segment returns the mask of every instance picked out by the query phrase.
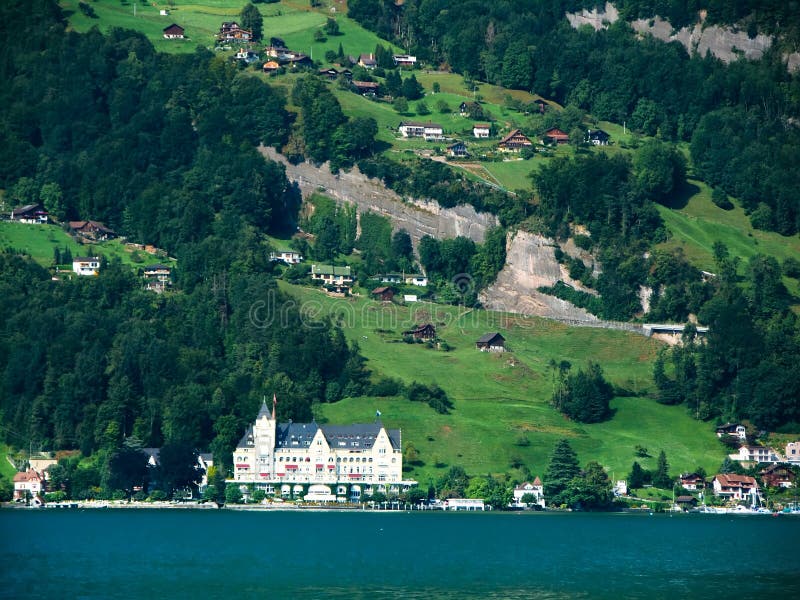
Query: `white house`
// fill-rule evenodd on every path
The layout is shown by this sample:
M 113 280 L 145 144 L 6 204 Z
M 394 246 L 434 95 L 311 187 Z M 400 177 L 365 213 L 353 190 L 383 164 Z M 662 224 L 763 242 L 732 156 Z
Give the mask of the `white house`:
M 320 265 L 312 264 L 311 273 L 312 280 L 321 281 L 327 289 L 334 289 L 337 291 L 346 291 L 353 283 L 350 266 L 344 266 Z
M 305 500 L 333 501 L 358 501 L 362 495 L 380 492 L 394 496 L 417 482 L 402 480 L 402 450 L 400 429 L 386 429 L 378 419 L 374 423 L 343 425 L 319 425 L 315 423 L 277 423 L 275 411 L 277 399 L 273 399 L 272 412 L 264 402 L 255 421 L 246 431 L 233 453 L 234 476 L 229 483 L 240 485 L 245 491 L 250 484 L 270 495 L 286 498 L 303 496 Z
M 782 461 L 775 450 L 771 448 L 760 446 L 750 446 L 744 445 L 740 447 L 738 452 L 728 455 L 732 460 L 756 463 L 777 463 Z
M 403 54 L 393 55 L 393 61 L 395 65 L 399 66 L 403 66 L 412 67 L 416 64 L 417 60 L 416 56 Z
M 536 504 L 543 508 L 545 507 L 545 501 L 543 493 L 543 486 L 539 477 L 536 477 L 533 482 L 525 482 L 514 488 L 513 493 L 513 506 L 524 506 L 522 499 L 526 494 L 531 494 L 534 498 L 533 502 L 527 504 Z
M 280 261 L 284 262 L 288 264 L 298 264 L 303 261 L 303 256 L 299 252 L 289 250 L 270 252 L 270 261 Z
M 14 487 L 14 492 L 13 496 L 14 500 L 24 500 L 27 498 L 34 498 L 40 495 L 44 490 L 44 479 L 37 471 L 31 468 L 24 472 L 19 472 L 15 474 L 13 479 Z
M 787 461 L 792 464 L 800 464 L 800 441 L 793 442 L 787 443 L 785 450 L 785 457 Z
M 424 287 L 428 285 L 428 280 L 425 275 L 417 274 L 408 274 L 404 276 L 404 283 L 410 285 Z
M 87 275 L 98 275 L 100 268 L 100 257 L 77 257 L 73 259 L 73 271 L 77 274 L 82 276 Z
M 735 500 L 742 500 L 750 496 L 754 491 L 757 495 L 759 490 L 756 480 L 753 477 L 733 474 L 717 474 L 713 481 L 713 489 L 716 496 L 723 497 Z
M 737 437 L 742 440 L 746 440 L 746 429 L 744 425 L 737 423 L 727 423 L 716 428 L 716 433 L 718 438 L 725 436 Z
M 435 141 L 443 139 L 443 129 L 440 125 L 433 123 L 405 122 L 401 122 L 398 129 L 402 136 L 406 138 L 421 137 L 428 141 Z
M 454 511 L 464 510 L 469 511 L 483 511 L 486 509 L 484 500 L 480 499 L 450 498 L 444 502 L 444 509 Z
M 28 224 L 46 224 L 48 221 L 48 212 L 42 208 L 41 204 L 32 204 L 19 207 L 13 209 L 10 216 L 10 220 Z
M 477 123 L 473 127 L 473 136 L 476 138 L 486 138 L 490 137 L 491 129 L 489 124 Z

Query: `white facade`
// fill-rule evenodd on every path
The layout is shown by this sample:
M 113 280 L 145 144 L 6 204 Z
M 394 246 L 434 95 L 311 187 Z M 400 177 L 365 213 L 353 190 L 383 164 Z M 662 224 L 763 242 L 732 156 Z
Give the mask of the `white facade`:
M 29 497 L 35 497 L 44 491 L 43 479 L 34 469 L 30 468 L 26 471 L 15 474 L 14 479 L 14 491 L 13 498 L 16 500 L 23 500 Z
M 480 499 L 451 498 L 445 501 L 444 506 L 445 510 L 451 510 L 456 511 L 460 510 L 475 511 L 485 511 L 485 505 L 484 500 Z
M 534 500 L 531 504 L 536 504 L 544 508 L 545 506 L 545 501 L 543 491 L 543 486 L 541 480 L 537 477 L 533 483 L 525 482 L 514 488 L 513 493 L 514 502 L 512 503 L 516 506 L 522 506 L 523 504 L 522 498 L 527 494 L 531 494 L 534 498 Z
M 368 494 L 378 491 L 389 494 L 397 494 L 413 482 L 402 482 L 402 465 L 401 434 L 399 430 L 387 430 L 380 422 L 339 426 L 320 426 L 315 423 L 277 423 L 274 406 L 271 415 L 264 403 L 255 422 L 243 436 L 233 454 L 234 474 L 231 482 L 243 485 L 251 484 L 269 494 L 284 497 L 304 495 L 307 500 L 333 501 L 357 500 L 363 492 Z
M 404 282 L 407 284 L 417 286 L 424 287 L 428 285 L 428 280 L 426 276 L 422 275 L 406 275 L 404 278 Z
M 288 264 L 298 264 L 303 261 L 303 256 L 299 252 L 293 251 L 279 251 L 277 252 L 271 252 L 270 257 L 270 261 L 282 261 Z
M 406 138 L 417 137 L 422 137 L 427 141 L 443 140 L 443 129 L 439 124 L 430 123 L 402 122 L 398 128 L 402 136 Z
M 473 128 L 473 136 L 476 138 L 486 138 L 490 137 L 490 127 L 487 125 L 476 124 Z
M 785 450 L 785 457 L 788 462 L 794 464 L 800 464 L 800 441 L 793 442 L 787 443 Z
M 771 448 L 758 446 L 741 446 L 738 452 L 729 455 L 730 459 L 744 462 L 767 463 L 777 463 L 782 461 L 775 450 Z
M 100 261 L 99 257 L 76 257 L 73 261 L 73 271 L 77 274 L 82 276 L 91 275 L 98 275 L 100 268 Z

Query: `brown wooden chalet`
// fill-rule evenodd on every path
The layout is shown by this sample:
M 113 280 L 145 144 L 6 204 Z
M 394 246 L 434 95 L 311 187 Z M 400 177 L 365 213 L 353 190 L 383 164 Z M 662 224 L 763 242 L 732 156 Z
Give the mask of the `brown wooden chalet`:
M 248 42 L 252 41 L 252 32 L 248 30 L 241 28 L 237 22 L 222 22 L 217 38 L 220 42 Z
M 352 84 L 356 91 L 358 93 L 364 96 L 373 96 L 377 95 L 379 88 L 379 84 L 375 82 L 369 82 L 353 80 Z
M 377 299 L 383 301 L 391 301 L 394 296 L 394 291 L 391 287 L 387 286 L 383 286 L 375 288 L 371 291 L 371 295 Z
M 184 39 L 184 28 L 174 23 L 163 29 L 163 37 L 167 39 Z
M 561 144 L 565 144 L 569 142 L 569 135 L 565 132 L 557 128 L 552 128 L 543 133 L 542 143 L 546 144 L 549 143 Z
M 117 237 L 116 232 L 102 224 L 104 223 L 88 220 L 90 221 L 69 221 L 69 229 L 75 234 L 89 240 L 98 241 L 103 241 Z
M 789 488 L 794 486 L 797 478 L 793 470 L 785 465 L 777 464 L 773 464 L 763 469 L 759 473 L 764 484 L 767 486 L 775 488 Z
M 422 325 L 419 325 L 412 329 L 403 332 L 403 336 L 411 336 L 415 339 L 426 340 L 434 340 L 436 337 L 435 327 L 431 324 L 426 324 Z
M 514 129 L 498 143 L 498 148 L 504 151 L 508 151 L 517 152 L 526 147 L 532 147 L 533 145 L 530 139 L 526 136 L 518 129 Z
M 500 333 L 492 332 L 484 335 L 476 341 L 476 348 L 482 351 L 497 352 L 501 352 L 505 351 L 505 338 Z
M 32 204 L 19 207 L 13 209 L 10 216 L 10 220 L 31 224 L 46 224 L 48 221 L 48 212 L 39 204 Z

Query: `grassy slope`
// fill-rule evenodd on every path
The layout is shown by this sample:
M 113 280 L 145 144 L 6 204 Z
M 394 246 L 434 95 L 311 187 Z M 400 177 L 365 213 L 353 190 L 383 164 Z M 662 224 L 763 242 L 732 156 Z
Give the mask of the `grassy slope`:
M 112 240 L 90 245 L 80 245 L 71 237 L 59 227 L 55 225 L 32 225 L 10 222 L 0 222 L 0 249 L 9 248 L 26 253 L 43 266 L 48 267 L 52 265 L 54 248 L 64 249 L 69 248 L 73 256 L 83 256 L 89 254 L 101 254 L 109 260 L 119 259 L 123 263 L 135 268 L 157 263 L 172 262 L 164 258 L 160 258 L 141 251 L 134 253 L 118 240 Z
M 9 481 L 13 480 L 14 475 L 16 472 L 12 465 L 8 461 L 6 457 L 12 452 L 12 449 L 4 444 L 0 444 L 0 475 Z
M 666 407 L 644 398 L 615 398 L 616 417 L 608 423 L 588 426 L 570 422 L 548 405 L 553 383 L 548 366 L 549 359 L 568 360 L 577 367 L 592 359 L 601 363 L 610 381 L 641 393 L 651 388 L 651 362 L 659 346 L 652 340 L 624 332 L 570 327 L 541 319 L 421 303 L 411 307 L 385 306 L 367 299 L 332 300 L 316 290 L 281 284 L 282 288 L 298 298 L 309 311 L 337 316 L 348 338 L 358 342 L 370 368 L 378 376 L 392 376 L 409 383 L 414 380 L 442 385 L 456 405 L 451 415 L 438 415 L 428 407 L 397 398 L 357 398 L 320 406 L 321 416 L 333 422 L 369 421 L 379 409 L 386 424 L 403 428 L 404 442 L 414 444 L 426 464 L 410 474 L 421 482 L 438 476 L 441 471 L 433 466 L 435 462 L 463 465 L 471 473 L 506 472 L 513 457 L 518 457 L 536 474 L 542 475 L 556 439 L 569 437 L 582 462 L 597 459 L 618 475 L 629 472 L 635 444 L 647 446 L 655 456 L 663 447 L 675 471 L 701 465 L 710 470 L 716 469 L 724 456 L 707 424 L 692 421 L 683 408 Z M 417 322 L 435 322 L 440 336 L 455 348 L 448 353 L 399 342 L 401 332 Z M 486 331 L 501 331 L 514 352 L 498 355 L 476 352 L 473 341 Z M 530 446 L 515 445 L 522 436 L 529 438 Z M 391 330 L 382 334 L 375 329 Z

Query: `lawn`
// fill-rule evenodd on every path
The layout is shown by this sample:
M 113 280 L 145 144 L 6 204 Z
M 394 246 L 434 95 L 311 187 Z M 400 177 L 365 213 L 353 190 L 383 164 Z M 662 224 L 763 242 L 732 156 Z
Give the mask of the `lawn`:
M 12 481 L 16 471 L 7 458 L 8 455 L 12 453 L 12 449 L 8 446 L 4 444 L 0 444 L 0 476 L 7 479 L 8 481 Z
M 55 225 L 32 225 L 13 222 L 0 222 L 0 249 L 10 248 L 30 255 L 36 262 L 46 267 L 52 267 L 55 247 L 62 251 L 68 248 L 74 257 L 100 254 L 110 261 L 118 259 L 124 264 L 136 268 L 158 263 L 170 264 L 174 261 L 125 246 L 119 239 L 88 245 L 79 244 L 61 228 Z
M 401 398 L 355 398 L 320 406 L 318 417 L 336 423 L 370 420 L 379 409 L 386 425 L 402 428 L 404 444 L 414 444 L 424 464 L 408 474 L 422 482 L 438 477 L 444 467 L 436 468 L 435 464 L 464 466 L 471 474 L 509 472 L 512 460 L 520 459 L 535 474 L 542 475 L 556 440 L 568 436 L 583 463 L 595 459 L 622 476 L 634 461 L 634 445 L 642 444 L 657 454 L 663 447 L 674 469 L 717 468 L 724 456 L 708 424 L 691 420 L 684 408 L 666 407 L 642 397 L 614 399 L 615 417 L 607 423 L 589 426 L 568 421 L 548 404 L 553 384 L 549 361 L 569 360 L 577 369 L 591 359 L 601 364 L 609 380 L 638 394 L 652 389 L 651 368 L 659 343 L 627 332 L 571 327 L 542 319 L 426 303 L 404 307 L 379 303 L 362 298 L 331 299 L 317 290 L 280 283 L 282 289 L 295 296 L 308 313 L 334 316 L 350 340 L 357 341 L 374 377 L 389 376 L 408 382 L 438 383 L 448 394 L 456 406 L 450 415 L 439 415 L 426 405 L 415 404 Z M 436 324 L 437 332 L 453 349 L 446 352 L 400 341 L 402 331 L 424 321 Z M 511 351 L 504 354 L 479 353 L 474 346 L 475 339 L 488 331 L 501 331 Z

